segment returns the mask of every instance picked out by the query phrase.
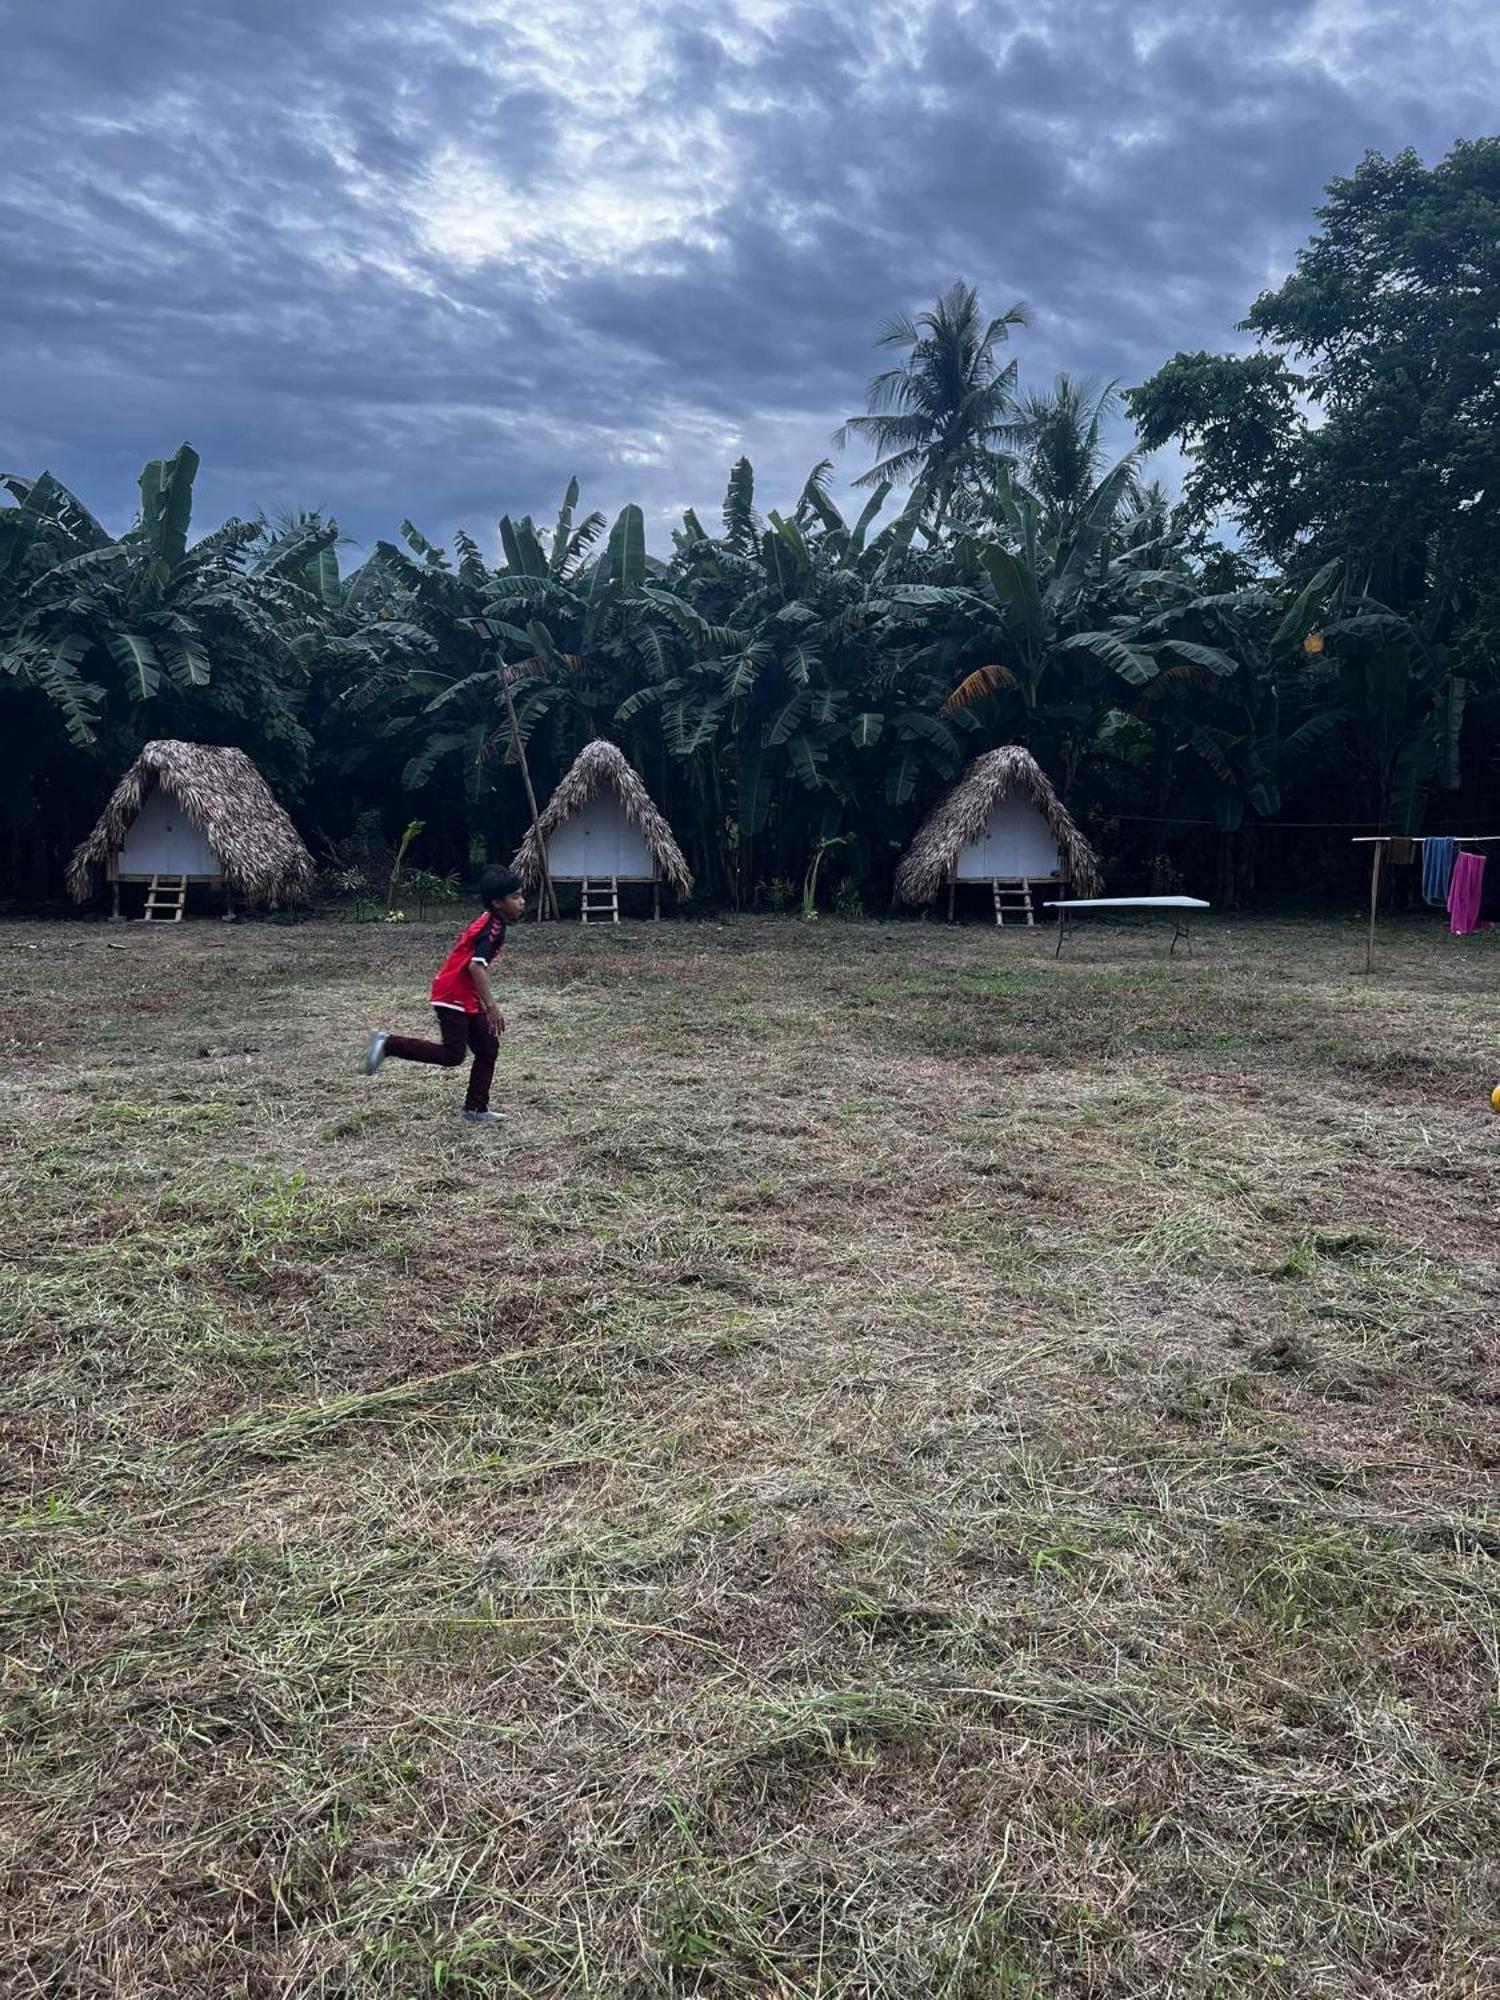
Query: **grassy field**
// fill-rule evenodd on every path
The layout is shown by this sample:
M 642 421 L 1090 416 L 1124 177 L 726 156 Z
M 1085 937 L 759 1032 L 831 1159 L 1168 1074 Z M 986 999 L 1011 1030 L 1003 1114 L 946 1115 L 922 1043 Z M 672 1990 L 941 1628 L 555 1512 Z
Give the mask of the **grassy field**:
M 462 1127 L 454 1076 L 392 1064 L 373 1082 L 354 1074 L 367 1026 L 425 1027 L 424 986 L 447 929 L 202 923 L 163 933 L 80 924 L 0 927 L 4 1410 L 0 1992 L 43 1996 L 788 1996 L 1044 2000 L 1057 1996 L 1474 1996 L 1500 1992 L 1500 1118 L 1500 940 L 1395 923 L 1371 979 L 1352 925 L 1215 922 L 1174 962 L 1161 932 L 1082 932 L 1060 965 L 1042 933 L 800 922 L 521 929 L 504 969 L 503 1133 Z

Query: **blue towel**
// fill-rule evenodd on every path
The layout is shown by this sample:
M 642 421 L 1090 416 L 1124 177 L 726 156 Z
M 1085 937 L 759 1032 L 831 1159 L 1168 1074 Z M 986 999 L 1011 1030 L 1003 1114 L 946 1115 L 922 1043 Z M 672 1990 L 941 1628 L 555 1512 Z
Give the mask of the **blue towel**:
M 1422 888 L 1425 901 L 1430 905 L 1446 906 L 1458 843 L 1448 837 L 1428 837 L 1424 844 Z

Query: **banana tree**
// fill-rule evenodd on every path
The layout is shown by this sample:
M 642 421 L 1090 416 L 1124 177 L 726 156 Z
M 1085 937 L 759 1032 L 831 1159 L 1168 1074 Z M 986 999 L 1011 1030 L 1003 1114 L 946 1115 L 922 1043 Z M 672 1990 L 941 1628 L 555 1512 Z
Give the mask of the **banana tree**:
M 1105 621 L 1127 618 L 1138 597 L 1141 550 L 1128 542 L 1130 522 L 1121 509 L 1136 485 L 1133 461 L 1126 457 L 1087 492 L 1067 533 L 1048 535 L 1040 502 L 1003 471 L 995 482 L 990 505 L 995 531 L 963 537 L 954 549 L 953 582 L 943 601 L 948 620 L 935 648 L 948 684 L 939 712 L 947 720 L 970 714 L 986 734 L 1019 736 L 1054 770 L 1067 791 L 1108 707 L 1112 672 L 1130 663 L 1119 642 L 1103 643 L 1098 630 Z
M 731 473 L 721 536 L 710 536 L 694 514 L 685 518 L 668 578 L 646 586 L 642 597 L 670 628 L 678 645 L 669 663 L 621 706 L 626 722 L 648 709 L 662 716 L 665 740 L 679 756 L 700 758 L 713 791 L 710 812 L 726 844 L 720 863 L 742 892 L 762 873 L 778 877 L 800 871 L 816 843 L 849 841 L 856 870 L 864 874 L 899 840 L 904 814 L 924 767 L 949 775 L 958 762 L 958 731 L 933 715 L 925 682 L 914 700 L 906 671 L 913 649 L 899 635 L 936 559 L 916 547 L 925 500 L 919 491 L 887 527 L 872 533 L 887 494 L 880 488 L 854 523 L 845 520 L 827 493 L 828 461 L 815 468 L 791 513 L 755 512 L 753 472 L 740 460 Z
M 501 563 L 491 566 L 468 534 L 456 534 L 451 554 L 404 521 L 401 545 L 379 543 L 356 585 L 362 601 L 379 604 L 395 630 L 415 632 L 423 644 L 406 658 L 355 683 L 347 698 L 354 709 L 380 706 L 385 738 L 401 748 L 400 784 L 422 794 L 427 812 L 445 819 L 448 846 L 481 841 L 491 851 L 518 835 L 517 814 L 497 793 L 498 773 L 506 763 L 534 764 L 542 795 L 583 743 L 606 726 L 624 691 L 639 679 L 634 653 L 643 616 L 640 587 L 658 568 L 646 554 L 642 510 L 627 505 L 604 540 L 602 515 L 578 516 L 579 483 L 571 480 L 549 535 L 529 517 L 500 519 Z
M 1235 836 L 1251 821 L 1280 811 L 1285 784 L 1339 725 L 1338 711 L 1323 698 L 1323 673 L 1317 664 L 1320 631 L 1337 596 L 1340 566 L 1327 564 L 1296 594 L 1261 585 L 1205 594 L 1185 563 L 1139 573 L 1140 601 L 1133 612 L 1118 616 L 1107 629 L 1076 635 L 1073 647 L 1110 667 L 1117 677 L 1115 701 L 1150 740 L 1159 844 L 1169 824 L 1210 821 L 1220 830 L 1219 899 L 1234 902 L 1240 886 Z
M 139 478 L 140 516 L 123 536 L 112 538 L 66 488 L 46 474 L 33 482 L 9 476 L 2 482 L 19 506 L 0 513 L 0 673 L 41 692 L 76 749 L 98 750 L 108 729 L 112 759 L 146 734 L 199 733 L 217 719 L 232 737 L 268 758 L 273 774 L 296 783 L 305 769 L 309 744 L 297 718 L 303 679 L 291 644 L 300 608 L 300 592 L 273 568 L 261 569 L 252 558 L 270 539 L 263 523 L 232 520 L 188 546 L 198 454 L 186 443 L 171 458 L 149 462 Z

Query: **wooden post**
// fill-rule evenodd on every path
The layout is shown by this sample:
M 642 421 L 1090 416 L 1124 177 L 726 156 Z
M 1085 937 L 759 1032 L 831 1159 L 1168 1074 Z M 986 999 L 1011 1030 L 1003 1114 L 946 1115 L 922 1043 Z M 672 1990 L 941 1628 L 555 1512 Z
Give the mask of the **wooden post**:
M 660 877 L 653 877 L 653 921 L 659 921 L 661 910 L 660 887 Z
M 550 871 L 545 842 L 541 833 L 539 809 L 533 787 L 504 659 L 497 653 L 497 669 L 512 737 L 512 742 L 521 773 L 531 815 L 532 827 L 542 885 L 540 912 L 544 917 L 549 911 L 553 919 L 559 919 L 559 909 Z
M 1381 840 L 1372 842 L 1372 866 L 1370 892 L 1370 904 L 1366 967 L 1367 973 L 1373 971 L 1373 948 L 1375 934 L 1382 861 L 1385 843 Z
M 952 922 L 954 918 L 956 881 L 954 876 L 950 873 L 948 883 L 947 914 L 947 921 Z
M 120 908 L 120 892 L 117 868 L 112 865 L 111 872 L 112 907 L 109 922 L 118 923 L 123 921 Z

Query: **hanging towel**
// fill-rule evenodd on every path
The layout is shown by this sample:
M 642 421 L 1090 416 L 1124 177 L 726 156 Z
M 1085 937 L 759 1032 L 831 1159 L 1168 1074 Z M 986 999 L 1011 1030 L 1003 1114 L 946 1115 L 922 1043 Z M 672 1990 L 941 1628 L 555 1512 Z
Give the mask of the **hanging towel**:
M 1465 851 L 1457 856 L 1454 864 L 1448 902 L 1451 932 L 1455 935 L 1467 935 L 1479 928 L 1479 917 L 1486 857 Z
M 1423 895 L 1427 903 L 1434 906 L 1444 906 L 1447 900 L 1457 846 L 1455 841 L 1447 837 L 1433 836 L 1426 839 L 1424 846 L 1423 881 Z
M 1414 860 L 1416 843 L 1411 837 L 1393 836 L 1389 843 L 1388 853 L 1391 864 L 1398 866 L 1410 866 Z

